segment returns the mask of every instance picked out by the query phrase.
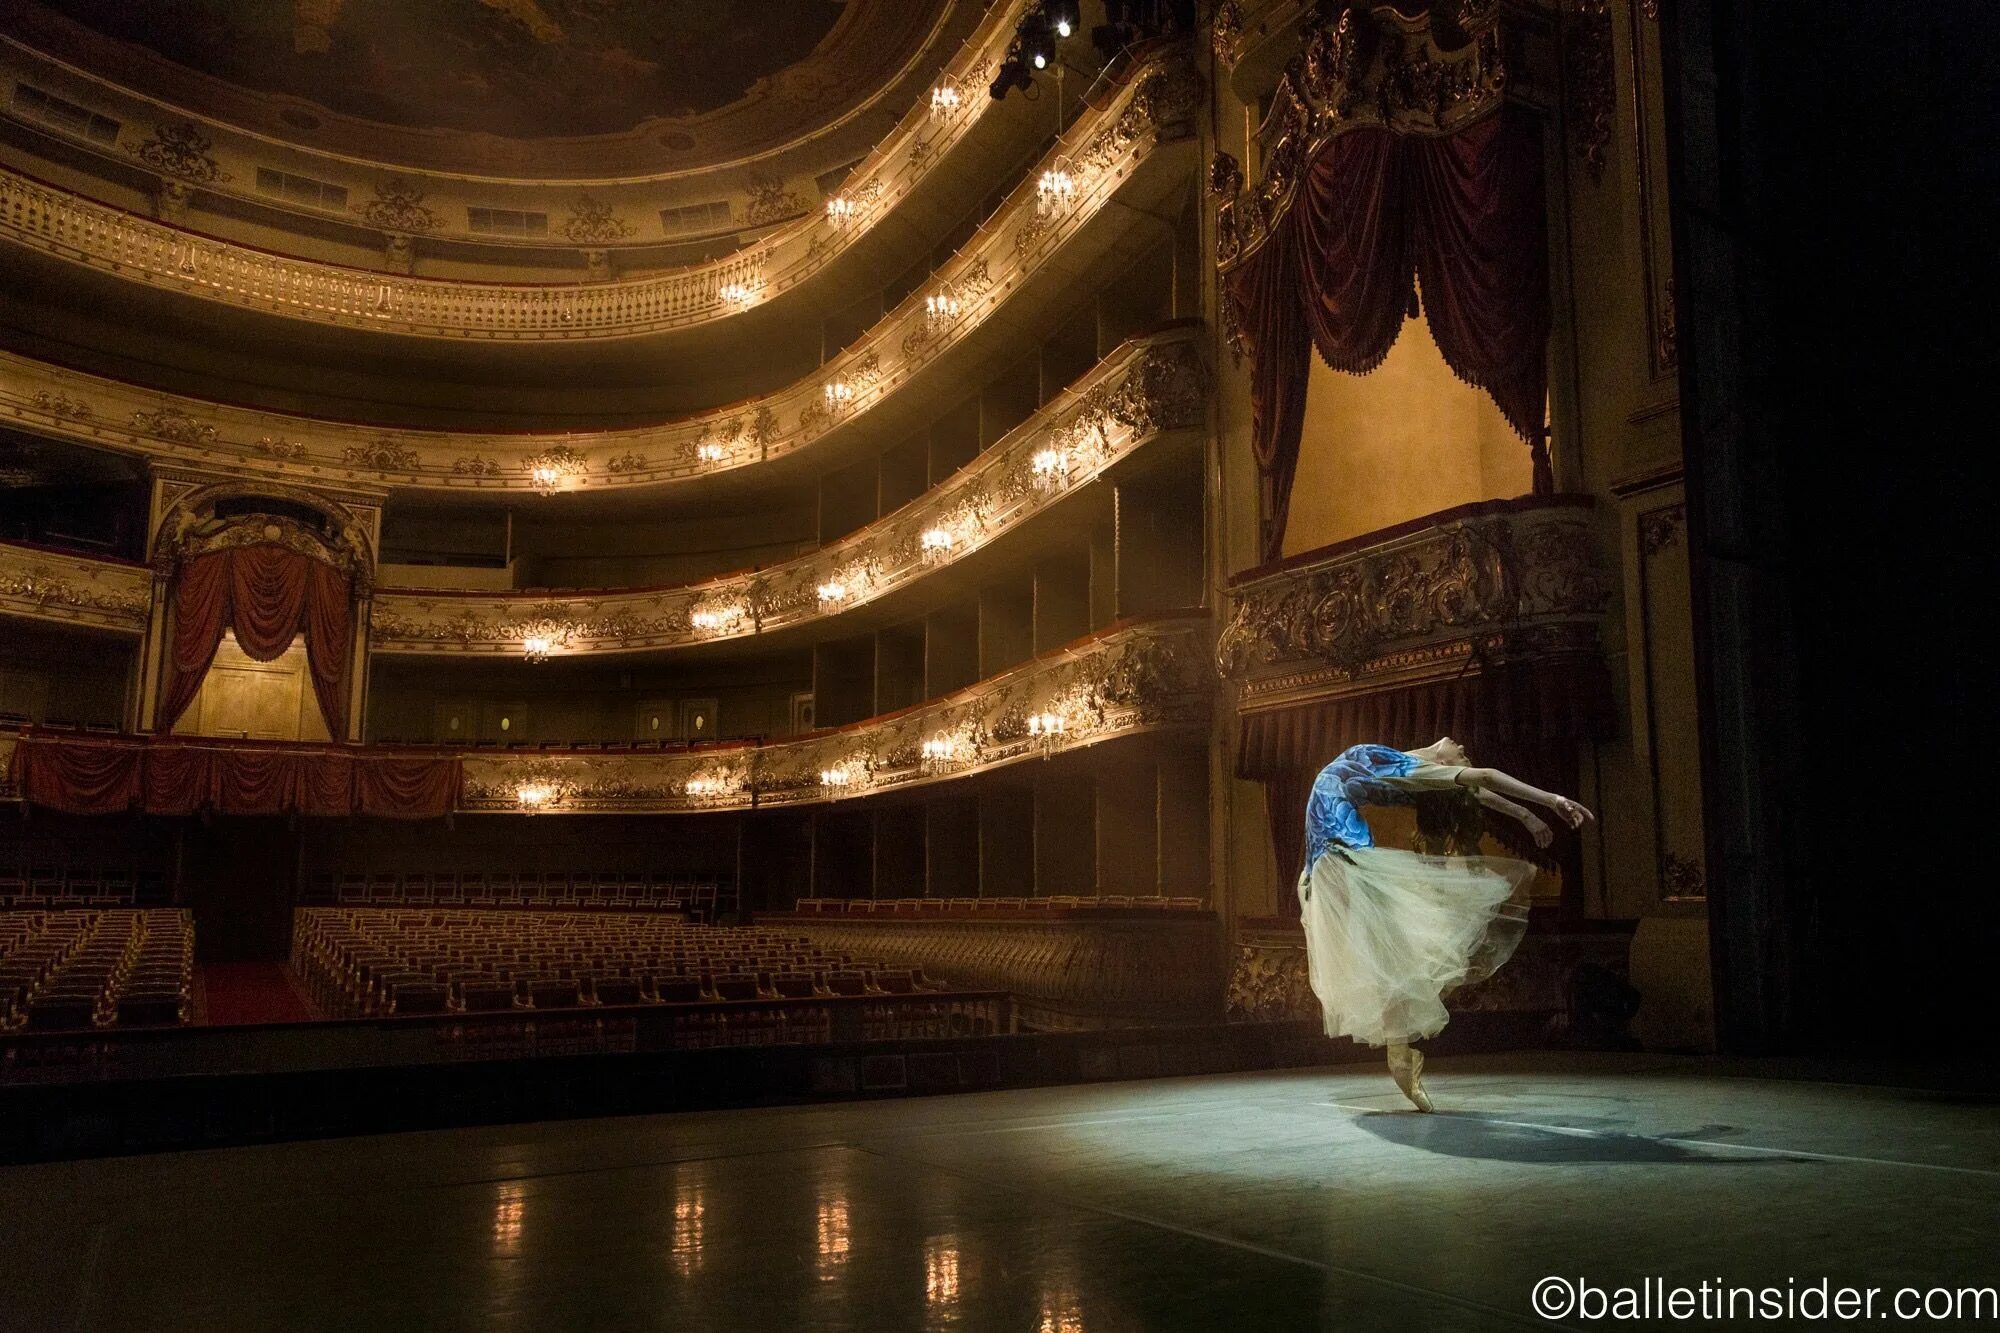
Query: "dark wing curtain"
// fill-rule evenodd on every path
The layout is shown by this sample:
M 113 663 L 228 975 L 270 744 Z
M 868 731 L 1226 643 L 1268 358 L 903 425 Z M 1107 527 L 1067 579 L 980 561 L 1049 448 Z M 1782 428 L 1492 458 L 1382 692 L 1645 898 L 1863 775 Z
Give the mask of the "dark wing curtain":
M 197 694 L 226 629 L 233 629 L 239 646 L 253 659 L 267 662 L 283 654 L 297 634 L 304 632 L 312 684 L 329 732 L 336 740 L 345 733 L 346 679 L 352 632 L 351 585 L 346 573 L 275 543 L 213 551 L 184 562 L 177 575 L 174 594 L 175 626 L 169 650 L 159 729 L 169 732 Z
M 1313 160 L 1288 210 L 1260 249 L 1228 276 L 1227 294 L 1252 356 L 1253 451 L 1260 470 L 1263 560 L 1279 558 L 1303 424 L 1310 348 L 1336 370 L 1362 375 L 1381 365 L 1421 293 L 1435 340 L 1455 375 L 1490 394 L 1509 423 L 1535 449 L 1535 491 L 1554 489 L 1542 440 L 1550 315 L 1540 129 L 1531 115 L 1507 108 L 1447 137 L 1402 136 L 1382 128 L 1357 128 L 1330 141 Z

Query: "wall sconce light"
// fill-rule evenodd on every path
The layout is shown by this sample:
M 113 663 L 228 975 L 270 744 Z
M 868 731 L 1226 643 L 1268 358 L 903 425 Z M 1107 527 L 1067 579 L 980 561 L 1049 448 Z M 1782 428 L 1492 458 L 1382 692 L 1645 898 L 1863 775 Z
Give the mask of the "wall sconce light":
M 685 797 L 694 800 L 709 800 L 723 798 L 735 791 L 735 784 L 723 775 L 711 773 L 698 773 L 688 778 L 683 787 Z
M 1059 157 L 1037 180 L 1037 198 L 1039 210 L 1046 216 L 1069 206 L 1074 200 L 1077 190 L 1077 180 L 1074 170 L 1067 157 Z
M 836 226 L 844 226 L 855 220 L 859 213 L 860 206 L 857 200 L 848 195 L 837 195 L 827 199 L 825 209 L 828 220 Z
M 537 634 L 526 636 L 523 641 L 523 654 L 526 661 L 532 664 L 536 664 L 546 661 L 552 650 L 552 642 L 547 636 Z
M 747 282 L 728 282 L 720 285 L 718 289 L 718 297 L 724 304 L 739 307 L 748 306 L 755 298 L 755 288 Z
M 533 783 L 524 783 L 517 788 L 516 795 L 518 808 L 525 813 L 534 814 L 550 807 L 555 797 L 554 789 L 547 784 Z
M 717 441 L 705 440 L 697 443 L 694 450 L 697 461 L 709 464 L 719 463 L 726 457 L 727 451 L 724 445 Z
M 706 633 L 723 633 L 735 630 L 745 618 L 747 608 L 739 601 L 734 601 L 699 606 L 691 613 L 690 622 L 695 630 Z
M 586 459 L 567 445 L 557 445 L 529 457 L 526 462 L 532 487 L 538 495 L 547 496 L 575 485 L 584 474 Z
M 855 771 L 850 765 L 842 764 L 820 770 L 819 781 L 822 787 L 832 796 L 838 796 L 850 789 L 856 784 L 857 776 Z
M 851 403 L 854 397 L 854 387 L 844 380 L 834 380 L 823 386 L 824 401 L 828 410 L 836 414 L 846 409 Z
M 1028 734 L 1031 742 L 1046 758 L 1058 749 L 1067 730 L 1067 719 L 1060 713 L 1052 711 L 1044 711 L 1028 716 Z
M 937 564 L 949 559 L 955 546 L 955 537 L 949 530 L 941 526 L 935 526 L 924 531 L 919 538 L 923 558 L 928 563 Z
M 955 77 L 947 74 L 933 87 L 930 97 L 930 111 L 933 118 L 947 117 L 958 109 L 963 99 L 962 91 Z
M 848 598 L 849 591 L 846 585 L 837 579 L 831 579 L 819 584 L 816 590 L 819 600 L 823 605 L 840 603 Z
M 961 312 L 961 301 L 948 286 L 925 298 L 926 321 L 935 328 L 955 321 Z
M 1070 461 L 1067 451 L 1055 446 L 1047 446 L 1037 451 L 1031 458 L 1031 474 L 1034 484 L 1041 490 L 1051 490 L 1065 482 L 1068 477 Z

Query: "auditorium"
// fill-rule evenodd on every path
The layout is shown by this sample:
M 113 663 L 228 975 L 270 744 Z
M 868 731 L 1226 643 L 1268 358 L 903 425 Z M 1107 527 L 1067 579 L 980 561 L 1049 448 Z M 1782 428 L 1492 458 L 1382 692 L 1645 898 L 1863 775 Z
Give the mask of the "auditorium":
M 2000 922 L 1978 854 L 1990 803 L 1986 389 L 1992 147 L 1985 5 L 1822 7 L 1636 0 L 6 0 L 0 26 L 0 1330 L 1454 1329 L 2000 1322 L 2000 1038 L 1987 1020 Z

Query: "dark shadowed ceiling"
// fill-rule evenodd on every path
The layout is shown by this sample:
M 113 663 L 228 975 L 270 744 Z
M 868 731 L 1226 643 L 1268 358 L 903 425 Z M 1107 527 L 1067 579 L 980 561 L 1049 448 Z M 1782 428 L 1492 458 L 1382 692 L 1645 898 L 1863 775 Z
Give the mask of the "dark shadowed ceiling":
M 176 64 L 248 90 L 300 99 L 346 116 L 407 128 L 479 131 L 515 139 L 620 134 L 651 118 L 696 116 L 736 102 L 756 83 L 804 60 L 830 34 L 845 8 L 842 0 L 43 0 L 43 4 L 98 34 L 145 49 Z

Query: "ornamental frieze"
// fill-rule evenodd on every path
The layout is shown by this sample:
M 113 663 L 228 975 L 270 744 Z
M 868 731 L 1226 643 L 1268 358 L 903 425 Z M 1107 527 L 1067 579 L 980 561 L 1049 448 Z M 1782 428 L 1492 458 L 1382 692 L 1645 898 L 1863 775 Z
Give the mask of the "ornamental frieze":
M 0 615 L 80 624 L 138 633 L 145 629 L 152 607 L 153 575 L 146 567 L 0 544 Z
M 1028 0 L 996 3 L 953 50 L 947 35 L 967 25 L 954 11 L 977 7 L 959 0 L 912 27 L 892 14 L 840 25 L 848 57 L 817 77 L 801 66 L 792 75 L 812 79 L 815 101 L 838 88 L 849 110 L 890 121 L 890 129 L 856 167 L 856 178 L 879 183 L 885 198 L 867 220 L 871 223 L 918 187 L 924 176 L 986 120 L 985 74 L 1004 53 Z M 626 220 L 652 217 L 661 176 L 660 146 L 675 150 L 667 176 L 683 177 L 698 161 L 684 156 L 700 142 L 698 157 L 714 165 L 772 158 L 770 111 L 792 101 L 783 78 L 764 81 L 731 110 L 706 114 L 661 138 L 656 128 L 625 143 L 610 139 L 546 140 L 545 150 L 561 150 L 565 163 L 499 179 L 508 189 L 503 204 L 549 214 L 552 234 L 581 245 L 645 240 L 646 229 Z M 457 169 L 386 168 L 377 163 L 419 161 L 456 135 L 416 130 L 415 157 L 379 156 L 381 127 L 313 117 L 317 146 L 294 142 L 293 149 L 315 157 L 307 175 L 336 185 L 357 201 L 346 216 L 392 236 L 441 236 L 491 242 L 470 229 L 466 207 L 484 202 Z M 135 127 L 118 150 L 165 181 L 162 216 L 182 217 L 193 188 L 268 203 L 254 188 L 258 168 L 269 159 L 269 140 L 233 116 L 196 123 L 180 119 L 182 102 L 98 82 L 85 96 L 109 117 Z M 773 176 L 736 203 L 738 224 L 758 225 L 788 217 L 794 220 L 764 241 L 774 260 L 772 293 L 805 278 L 867 231 L 865 225 L 830 235 L 791 184 Z M 736 264 L 706 260 L 651 279 L 622 285 L 633 299 L 621 304 L 690 323 L 729 317 L 736 310 L 716 289 L 742 277 Z M 908 90 L 914 66 L 894 75 L 881 63 L 890 47 L 865 36 L 886 23 L 899 29 L 896 47 L 910 39 L 942 77 L 982 91 L 948 114 L 935 113 L 924 98 L 891 120 L 884 99 Z M 310 270 L 339 283 L 361 274 L 273 255 L 307 304 L 294 313 L 310 315 Z M 534 285 L 513 305 L 523 327 L 534 322 L 527 309 L 537 293 L 575 296 L 582 283 Z M 604 182 L 600 195 L 564 196 L 559 182 L 570 174 Z M 466 284 L 505 322 L 509 312 L 496 284 Z M 16 43 L 17 73 L 56 62 Z M 163 243 L 126 247 L 141 269 Z M 597 159 L 597 169 L 573 172 L 579 151 Z M 328 133 L 347 138 L 348 147 L 336 152 Z M 531 141 L 517 141 L 514 148 L 539 156 Z M 887 81 L 869 89 L 870 70 Z M 822 251 L 807 260 L 807 246 L 816 242 Z M 115 219 L 119 209 L 106 206 L 99 215 Z M 472 314 L 469 324 L 494 327 Z
M 385 589 L 374 600 L 371 643 L 376 652 L 519 654 L 531 637 L 559 653 L 665 648 L 758 634 L 865 605 L 990 542 L 1165 434 L 1203 424 L 1209 380 L 1190 326 L 1127 343 L 1081 385 L 1042 408 L 1035 416 L 909 506 L 809 555 L 746 574 L 675 588 L 566 597 L 442 594 Z
M 1217 261 L 1225 270 L 1242 261 L 1261 244 L 1288 208 L 1297 187 L 1320 148 L 1338 135 L 1362 126 L 1376 126 L 1414 135 L 1448 135 L 1500 109 L 1507 81 L 1497 0 L 1464 0 L 1451 34 L 1434 29 L 1429 12 L 1410 17 L 1385 4 L 1366 11 L 1342 6 L 1320 13 L 1304 31 L 1302 49 L 1287 67 L 1270 97 L 1270 109 L 1256 135 L 1262 161 L 1259 176 L 1245 185 L 1242 165 L 1225 153 L 1210 168 L 1210 191 L 1224 196 L 1217 213 Z
M 1224 676 L 1273 680 L 1306 667 L 1349 681 L 1420 665 L 1440 644 L 1461 647 L 1473 637 L 1502 633 L 1519 652 L 1572 646 L 1591 637 L 1611 592 L 1588 507 L 1537 498 L 1443 521 L 1384 541 L 1246 579 L 1231 589 L 1228 623 L 1217 640 L 1217 666 Z
M 890 394 L 903 391 L 938 353 L 986 323 L 1041 265 L 1063 237 L 1072 236 L 1125 186 L 1165 129 L 1182 132 L 1197 85 L 1156 68 L 1157 80 L 1143 72 L 1079 125 L 1073 137 L 1090 143 L 1097 127 L 1149 124 L 1157 133 L 1134 132 L 1107 166 L 1077 167 L 1075 196 L 1057 210 L 1045 211 L 1036 197 L 1035 172 L 936 280 L 958 295 L 960 313 L 940 324 L 925 304 L 939 287 L 920 287 L 846 353 L 808 377 L 747 406 L 647 427 L 555 435 L 388 430 L 179 399 L 162 406 L 160 395 L 0 351 L 0 413 L 95 445 L 212 466 L 218 453 L 266 476 L 450 490 L 536 490 L 533 459 L 560 445 L 591 459 L 588 469 L 556 478 L 560 490 L 641 487 L 689 481 L 791 454 L 852 425 Z M 392 327 L 407 279 L 343 276 L 338 297 L 373 327 Z M 48 201 L 11 211 L 6 196 L 15 187 L 41 190 L 0 170 L 0 237 L 19 234 L 14 218 L 47 215 Z M 1044 242 L 1027 255 L 1014 252 L 1009 218 L 1043 218 Z M 98 405 L 89 423 L 34 404 L 38 393 Z M 174 242 L 195 270 L 191 279 L 175 264 L 174 280 L 204 287 L 202 245 Z M 624 283 L 591 286 L 580 300 L 615 301 Z M 747 284 L 762 261 L 760 249 L 734 258 Z M 237 293 L 252 276 L 217 270 L 214 281 Z M 94 218 L 63 245 L 88 245 L 103 220 Z M 538 320 L 561 322 L 545 293 L 534 302 Z M 257 445 L 265 437 L 300 445 L 279 455 Z M 846 397 L 829 407 L 828 388 L 844 384 Z M 467 458 L 493 461 L 497 469 L 460 467 Z M 646 466 L 611 469 L 611 460 L 643 459 Z M 1169 52 L 1154 59 L 1168 69 L 1185 57 Z M 131 254 L 151 253 L 150 242 L 134 239 Z
M 579 813 L 594 811 L 687 811 L 830 802 L 926 784 L 1129 735 L 1203 723 L 1209 707 L 1205 620 L 1176 616 L 1132 623 L 886 720 L 771 744 L 688 752 L 623 751 L 504 754 L 476 751 L 465 756 L 461 808 Z M 1043 718 L 1042 726 L 1023 725 L 1022 717 Z

